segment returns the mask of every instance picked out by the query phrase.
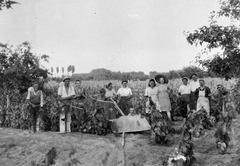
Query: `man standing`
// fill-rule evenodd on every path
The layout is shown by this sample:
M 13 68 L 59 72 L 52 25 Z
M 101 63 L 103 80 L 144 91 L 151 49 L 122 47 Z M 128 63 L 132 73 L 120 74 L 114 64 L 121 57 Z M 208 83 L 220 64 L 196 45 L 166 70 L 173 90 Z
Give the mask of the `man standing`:
M 198 87 L 199 89 L 200 84 L 199 86 L 199 83 L 197 76 L 197 73 L 196 75 L 195 73 L 191 75 L 192 81 L 190 83 L 191 94 L 190 95 L 190 110 L 196 110 L 196 104 L 197 106 L 195 92 Z
M 60 101 L 65 105 L 61 111 L 60 114 L 60 133 L 71 132 L 70 123 L 71 125 L 71 114 L 70 110 L 71 98 L 72 100 L 75 95 L 75 92 L 74 87 L 70 85 L 70 77 L 66 77 L 63 79 L 64 85 L 59 87 L 58 92 L 58 96 Z
M 190 94 L 191 90 L 190 89 L 190 85 L 188 83 L 188 79 L 187 77 L 183 77 L 182 79 L 183 85 L 180 86 L 178 92 L 180 96 L 180 106 L 183 118 L 187 118 L 187 114 L 189 110 L 190 112 L 189 108 L 190 98 Z
M 39 86 L 38 82 L 34 82 L 32 87 L 28 88 L 27 101 L 28 105 L 29 103 L 28 109 L 30 114 L 29 118 L 29 129 L 34 133 L 38 131 L 39 131 L 39 125 L 40 119 L 39 115 L 40 107 L 43 107 L 43 95 L 41 90 L 39 90 Z

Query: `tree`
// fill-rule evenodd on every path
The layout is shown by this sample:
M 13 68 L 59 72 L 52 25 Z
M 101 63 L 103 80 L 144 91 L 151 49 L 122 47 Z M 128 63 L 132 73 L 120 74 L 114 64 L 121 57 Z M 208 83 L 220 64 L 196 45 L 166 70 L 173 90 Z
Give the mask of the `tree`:
M 8 9 L 12 8 L 12 5 L 16 4 L 20 4 L 18 2 L 9 0 L 0 0 L 0 10 L 4 9 L 2 8 L 7 8 Z
M 54 67 L 51 67 L 51 71 L 52 75 L 54 71 L 53 68 Z
M 64 67 L 62 67 L 62 75 L 64 75 Z
M 70 64 L 67 68 L 68 75 L 72 70 L 72 66 Z
M 72 74 L 76 73 L 75 72 L 75 67 L 76 66 L 72 65 Z
M 192 45 L 192 44 L 201 45 L 204 43 L 206 44 L 206 48 L 196 57 L 196 62 L 206 68 L 209 72 L 213 72 L 218 76 L 224 77 L 227 79 L 231 77 L 239 76 L 240 74 L 240 30 L 239 25 L 236 24 L 240 22 L 240 0 L 224 0 L 219 2 L 221 6 L 219 11 L 212 11 L 210 18 L 210 23 L 208 26 L 204 26 L 196 30 L 192 33 L 187 32 L 186 37 L 188 42 Z M 207 59 L 202 59 L 202 54 L 209 53 L 213 49 L 217 48 L 221 48 L 223 52 L 215 54 L 211 56 Z M 223 26 L 218 23 L 220 17 L 224 17 L 228 18 L 231 22 L 228 26 Z
M 13 47 L 6 44 L 0 44 L 0 88 L 7 89 L 17 89 L 22 93 L 26 92 L 27 89 L 32 85 L 33 81 L 39 80 L 42 78 L 47 78 L 47 77 L 49 73 L 47 69 L 42 68 L 40 64 L 41 60 L 46 61 L 48 60 L 48 56 L 43 56 L 39 57 L 35 55 L 32 53 L 30 44 L 27 42 L 23 43 L 17 47 L 18 48 L 14 50 L 11 48 Z
M 59 67 L 57 67 L 56 69 L 57 75 L 59 72 Z

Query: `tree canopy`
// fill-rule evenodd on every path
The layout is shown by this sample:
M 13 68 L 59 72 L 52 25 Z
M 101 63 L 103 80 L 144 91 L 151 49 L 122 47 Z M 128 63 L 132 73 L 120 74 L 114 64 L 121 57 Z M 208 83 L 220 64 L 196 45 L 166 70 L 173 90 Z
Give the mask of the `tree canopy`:
M 49 74 L 48 70 L 43 68 L 40 64 L 41 61 L 48 61 L 48 55 L 43 55 L 39 57 L 35 55 L 32 53 L 30 44 L 27 42 L 25 42 L 21 44 L 15 49 L 14 50 L 12 46 L 5 44 L 0 44 L 0 79 L 1 85 L 0 83 L 0 88 L 9 89 L 17 89 L 22 93 L 24 93 L 27 89 L 27 88 L 31 86 L 34 81 L 38 81 L 38 80 L 47 78 L 48 74 Z
M 222 51 L 213 55 L 206 59 L 202 59 L 202 54 L 196 57 L 196 62 L 203 66 L 207 68 L 209 72 L 214 72 L 217 76 L 224 77 L 227 79 L 233 77 L 238 77 L 240 74 L 240 31 L 239 23 L 240 23 L 240 0 L 224 0 L 220 2 L 220 9 L 217 11 L 213 11 L 210 16 L 210 23 L 206 27 L 206 25 L 191 33 L 187 32 L 187 40 L 191 45 L 196 44 L 194 45 L 199 45 L 206 44 L 206 48 L 204 49 L 203 54 L 208 53 L 213 49 L 217 48 L 221 48 Z M 219 20 L 220 16 L 228 19 L 230 23 L 226 26 L 220 25 Z

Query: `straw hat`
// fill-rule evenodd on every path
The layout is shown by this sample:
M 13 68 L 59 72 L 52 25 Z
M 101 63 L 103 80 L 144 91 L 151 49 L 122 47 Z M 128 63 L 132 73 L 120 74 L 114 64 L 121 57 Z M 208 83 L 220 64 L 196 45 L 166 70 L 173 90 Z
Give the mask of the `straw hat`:
M 161 77 L 162 78 L 164 79 L 164 84 L 167 84 L 168 82 L 168 80 L 166 76 L 161 74 L 159 74 L 155 76 L 155 78 L 156 82 L 161 83 L 159 82 Z
M 70 80 L 70 77 L 68 76 L 66 76 L 63 78 L 63 82 L 66 80 Z

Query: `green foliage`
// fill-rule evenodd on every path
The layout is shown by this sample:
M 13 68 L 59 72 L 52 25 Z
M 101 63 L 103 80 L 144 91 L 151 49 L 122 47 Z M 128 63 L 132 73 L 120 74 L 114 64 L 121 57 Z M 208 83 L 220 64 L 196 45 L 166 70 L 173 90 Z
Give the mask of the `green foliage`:
M 225 0 L 220 2 L 221 6 L 219 11 L 212 11 L 210 18 L 210 26 L 204 26 L 196 30 L 192 33 L 187 33 L 187 40 L 191 45 L 196 44 L 196 45 L 205 43 L 206 47 L 202 53 L 202 54 L 207 53 L 213 49 L 217 48 L 221 48 L 223 50 L 222 52 L 211 56 L 207 59 L 201 60 L 201 53 L 196 58 L 196 62 L 205 67 L 210 71 L 213 72 L 219 76 L 228 78 L 231 77 L 239 76 L 240 72 L 239 73 L 240 57 L 240 47 L 239 49 L 240 41 L 240 30 L 237 24 L 240 20 L 240 0 Z M 226 26 L 222 26 L 217 22 L 219 17 L 226 17 L 230 19 L 231 25 Z

